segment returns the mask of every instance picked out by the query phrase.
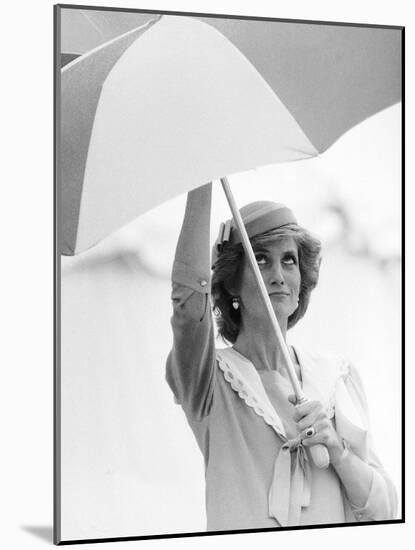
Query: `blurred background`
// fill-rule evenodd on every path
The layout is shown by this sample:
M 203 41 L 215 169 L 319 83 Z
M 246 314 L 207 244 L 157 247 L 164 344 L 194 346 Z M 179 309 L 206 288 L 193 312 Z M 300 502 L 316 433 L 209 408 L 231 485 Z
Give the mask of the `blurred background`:
M 130 536 L 205 531 L 203 459 L 180 407 L 176 405 L 164 378 L 165 361 L 172 344 L 171 328 L 170 272 L 186 199 L 183 195 L 147 213 L 88 251 L 74 257 L 61 257 L 62 482 L 62 539 Z M 375 115 L 347 133 L 320 158 L 269 167 L 229 177 L 239 207 L 253 200 L 267 199 L 285 203 L 293 209 L 300 223 L 318 235 L 324 244 L 320 280 L 305 318 L 287 335 L 290 343 L 347 357 L 359 368 L 367 391 L 376 450 L 400 492 L 401 464 L 401 114 L 400 104 Z M 215 182 L 210 241 L 215 239 L 220 222 L 231 216 L 220 185 Z

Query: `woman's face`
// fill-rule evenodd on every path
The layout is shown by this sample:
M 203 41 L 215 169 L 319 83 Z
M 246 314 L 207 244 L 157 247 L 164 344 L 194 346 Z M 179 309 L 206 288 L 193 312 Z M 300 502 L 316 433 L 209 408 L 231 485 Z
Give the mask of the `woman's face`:
M 277 318 L 281 321 L 286 319 L 297 309 L 301 282 L 297 245 L 293 237 L 286 237 L 273 238 L 265 244 L 254 244 L 253 248 L 256 259 Z M 266 318 L 266 314 L 253 273 L 245 257 L 239 287 L 242 322 L 246 321 L 249 316 L 253 321 Z

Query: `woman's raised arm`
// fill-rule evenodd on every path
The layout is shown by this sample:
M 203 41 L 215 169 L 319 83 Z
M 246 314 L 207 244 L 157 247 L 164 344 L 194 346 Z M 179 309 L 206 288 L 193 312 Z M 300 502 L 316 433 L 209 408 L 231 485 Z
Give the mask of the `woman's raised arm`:
M 173 313 L 171 321 L 173 332 L 173 347 L 167 359 L 166 378 L 177 400 L 188 415 L 197 420 L 202 418 L 208 414 L 210 406 L 215 376 L 215 354 L 214 329 L 210 306 L 210 248 L 209 243 L 211 200 L 211 183 L 191 191 L 188 195 L 184 218 L 177 246 L 172 273 L 172 291 Z

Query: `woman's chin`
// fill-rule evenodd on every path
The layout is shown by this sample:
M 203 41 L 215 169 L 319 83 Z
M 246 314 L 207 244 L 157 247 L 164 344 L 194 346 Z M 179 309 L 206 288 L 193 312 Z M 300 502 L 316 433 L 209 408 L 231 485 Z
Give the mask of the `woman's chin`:
M 270 321 L 267 312 L 261 304 L 259 307 L 252 308 L 250 312 L 246 311 L 241 312 L 242 316 L 249 325 L 253 327 L 253 330 L 259 331 L 266 330 L 269 326 Z M 295 310 L 291 304 L 284 304 L 280 302 L 276 302 L 272 301 L 273 311 L 281 327 L 286 327 L 288 322 L 288 318 Z
M 292 313 L 291 309 L 278 307 L 280 308 L 272 307 L 280 327 L 282 328 L 286 327 L 288 322 L 288 318 Z M 254 329 L 258 332 L 262 331 L 262 330 L 266 331 L 271 326 L 269 317 L 265 310 L 262 310 L 260 315 L 257 318 L 254 323 Z
M 273 310 L 278 320 L 281 321 L 287 320 L 288 318 L 292 313 L 292 308 L 287 307 L 282 304 L 277 304 L 279 305 L 273 305 Z

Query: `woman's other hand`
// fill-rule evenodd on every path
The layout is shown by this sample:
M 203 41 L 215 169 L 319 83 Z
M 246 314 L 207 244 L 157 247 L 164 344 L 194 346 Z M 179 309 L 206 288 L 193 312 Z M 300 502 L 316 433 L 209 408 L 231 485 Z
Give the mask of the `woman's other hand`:
M 344 451 L 344 447 L 341 439 L 337 433 L 321 402 L 316 400 L 308 401 L 298 405 L 296 403 L 296 397 L 290 394 L 289 400 L 296 408 L 294 414 L 294 418 L 298 432 L 301 435 L 302 443 L 305 447 L 309 447 L 319 444 L 323 444 L 327 449 L 330 457 L 330 461 L 334 463 L 341 457 Z

